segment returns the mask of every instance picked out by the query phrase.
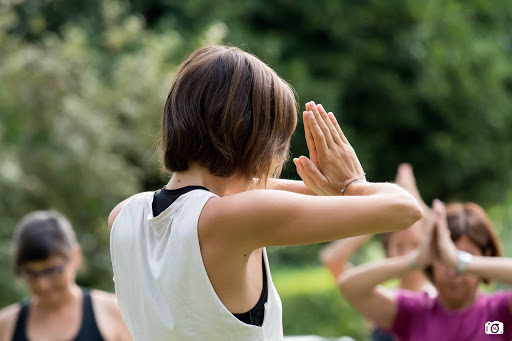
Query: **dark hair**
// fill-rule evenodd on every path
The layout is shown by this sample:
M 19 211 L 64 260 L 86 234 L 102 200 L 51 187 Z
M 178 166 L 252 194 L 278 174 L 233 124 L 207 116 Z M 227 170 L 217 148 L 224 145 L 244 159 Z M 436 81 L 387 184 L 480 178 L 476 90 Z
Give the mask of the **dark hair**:
M 446 210 L 448 227 L 451 233 L 451 238 L 454 243 L 463 236 L 465 236 L 478 247 L 484 256 L 502 257 L 502 248 L 491 221 L 483 209 L 479 205 L 469 202 L 467 203 L 452 203 L 447 205 Z M 425 270 L 429 278 L 432 280 L 433 276 L 432 266 Z M 486 285 L 490 283 L 489 279 L 481 278 Z
M 247 180 L 257 177 L 266 183 L 268 178 L 279 174 L 287 158 L 291 137 L 297 123 L 297 107 L 293 89 L 269 67 L 253 55 L 235 47 L 211 46 L 196 50 L 179 68 L 172 83 L 163 112 L 162 127 L 162 142 L 163 162 L 166 169 L 171 172 L 187 170 L 192 161 L 208 169 L 211 174 L 222 177 L 234 176 Z
M 55 255 L 68 259 L 74 246 L 77 245 L 75 234 L 69 221 L 63 215 L 56 211 L 52 210 L 48 211 L 35 211 L 23 217 L 16 227 L 14 238 L 15 255 L 14 262 L 15 273 L 19 274 L 24 263 L 32 261 L 43 261 Z

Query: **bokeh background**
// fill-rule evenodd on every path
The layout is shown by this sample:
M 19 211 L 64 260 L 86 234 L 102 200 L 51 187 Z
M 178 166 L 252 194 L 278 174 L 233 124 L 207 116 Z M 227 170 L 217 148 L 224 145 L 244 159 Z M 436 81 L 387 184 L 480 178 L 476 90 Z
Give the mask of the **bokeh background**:
M 259 56 L 295 88 L 301 108 L 312 99 L 334 113 L 354 147 L 371 181 L 392 181 L 398 164 L 405 161 L 413 164 L 420 190 L 428 203 L 433 199 L 474 201 L 486 207 L 499 232 L 507 255 L 512 255 L 511 211 L 512 127 L 512 2 L 479 0 L 316 0 L 228 1 L 186 0 L 0 0 L 0 308 L 28 295 L 22 283 L 12 274 L 12 232 L 18 220 L 31 210 L 55 208 L 69 217 L 77 231 L 86 261 L 78 281 L 82 285 L 113 291 L 106 218 L 117 202 L 138 191 L 162 188 L 169 176 L 160 171 L 158 147 L 160 113 L 175 69 L 192 51 L 201 46 L 220 43 L 240 47 Z M 362 319 L 340 298 L 330 277 L 318 264 L 317 255 L 321 245 L 269 249 L 272 273 L 283 301 L 285 335 L 314 334 L 324 336 L 348 335 L 363 341 L 368 335 Z M 355 264 L 384 256 L 379 244 L 375 240 L 355 256 Z M 301 123 L 292 142 L 291 156 L 308 155 Z M 282 173 L 285 178 L 298 178 L 291 161 Z

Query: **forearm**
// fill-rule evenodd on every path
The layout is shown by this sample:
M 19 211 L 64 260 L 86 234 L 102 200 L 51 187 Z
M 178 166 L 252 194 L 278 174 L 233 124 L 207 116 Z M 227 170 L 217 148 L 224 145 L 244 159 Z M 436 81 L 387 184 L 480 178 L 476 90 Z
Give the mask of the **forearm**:
M 512 258 L 498 257 L 485 257 L 473 256 L 472 260 L 466 265 L 466 272 L 472 274 L 476 275 L 481 278 L 486 278 L 491 280 L 495 280 L 501 282 L 505 284 L 512 285 Z
M 361 182 L 357 182 L 350 185 L 346 190 L 345 195 L 356 196 L 381 195 L 405 195 L 409 197 L 414 198 L 411 194 L 397 185 L 392 183 L 383 183 Z
M 277 190 L 281 190 L 300 194 L 311 195 L 315 195 L 315 193 L 308 188 L 304 183 L 305 182 L 297 180 L 279 179 L 272 179 L 271 182 L 272 180 L 273 189 Z
M 353 297 L 370 294 L 378 285 L 390 279 L 400 277 L 412 270 L 413 261 L 416 256 L 414 252 L 403 256 L 390 258 L 384 260 L 368 263 L 351 269 L 342 274 L 338 280 L 339 285 L 342 292 L 345 296 Z
M 332 242 L 323 249 L 320 254 L 320 260 L 324 266 L 328 268 L 334 278 L 338 278 L 346 269 L 349 265 L 349 258 L 373 235 L 369 234 L 370 235 L 365 235 L 353 237 Z

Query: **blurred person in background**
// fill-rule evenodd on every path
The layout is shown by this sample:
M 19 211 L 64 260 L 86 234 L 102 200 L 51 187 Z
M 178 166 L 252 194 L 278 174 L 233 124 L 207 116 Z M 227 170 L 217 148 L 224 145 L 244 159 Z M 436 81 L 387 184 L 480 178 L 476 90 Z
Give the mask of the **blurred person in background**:
M 211 46 L 196 50 L 178 69 L 165 105 L 162 122 L 162 149 L 165 168 L 173 173 L 167 185 L 159 191 L 138 194 L 119 204 L 110 214 L 111 254 L 117 295 L 121 311 L 136 341 L 181 340 L 215 341 L 234 340 L 279 340 L 283 338 L 281 301 L 272 281 L 265 247 L 319 243 L 356 235 L 405 229 L 421 218 L 421 210 L 413 196 L 394 184 L 377 184 L 367 182 L 355 152 L 348 142 L 332 114 L 313 102 L 308 103 L 303 118 L 311 158 L 303 156 L 293 161 L 303 182 L 272 180 L 278 176 L 288 156 L 291 138 L 297 123 L 296 104 L 293 89 L 270 68 L 256 57 L 235 47 Z M 306 169 L 322 169 L 313 182 Z
M 411 164 L 401 164 L 398 168 L 395 183 L 403 188 L 413 195 L 421 206 L 423 210 L 423 217 L 410 228 L 407 230 L 390 232 L 379 236 L 382 242 L 386 257 L 397 257 L 406 255 L 416 250 L 425 234 L 426 223 L 431 213 L 431 209 L 423 202 L 418 190 Z M 373 236 L 371 235 L 363 235 L 336 241 L 331 243 L 320 252 L 320 261 L 330 272 L 336 281 L 346 269 L 351 267 L 349 260 L 352 255 Z M 414 271 L 409 272 L 400 278 L 399 288 L 417 292 L 426 292 L 431 296 L 435 296 L 437 292 L 435 288 L 425 273 L 419 269 Z M 373 328 L 371 336 L 372 341 L 393 341 L 394 337 L 391 333 L 381 328 Z
M 476 341 L 494 340 L 509 341 L 512 337 L 512 290 L 499 291 L 488 293 L 479 290 L 479 283 L 488 284 L 492 279 L 509 285 L 512 284 L 512 259 L 502 257 L 501 247 L 490 220 L 481 207 L 473 203 L 453 203 L 446 206 L 436 199 L 433 205 L 433 214 L 428 224 L 426 234 L 417 250 L 406 255 L 366 264 L 347 270 L 339 279 L 339 284 L 342 294 L 355 309 L 378 326 L 392 332 L 399 341 Z M 425 292 L 421 293 L 408 290 L 389 290 L 379 284 L 393 278 L 399 278 L 417 269 L 424 269 L 436 287 L 438 294 L 433 298 Z
M 14 260 L 15 271 L 25 282 L 32 295 L 32 299 L 3 308 L 0 312 L 0 341 L 42 341 L 46 340 L 61 341 L 127 341 L 132 340 L 118 307 L 115 295 L 97 290 L 89 290 L 78 286 L 74 280 L 81 263 L 81 251 L 70 223 L 61 213 L 53 211 L 35 211 L 25 216 L 19 223 L 15 231 L 14 240 L 15 255 Z

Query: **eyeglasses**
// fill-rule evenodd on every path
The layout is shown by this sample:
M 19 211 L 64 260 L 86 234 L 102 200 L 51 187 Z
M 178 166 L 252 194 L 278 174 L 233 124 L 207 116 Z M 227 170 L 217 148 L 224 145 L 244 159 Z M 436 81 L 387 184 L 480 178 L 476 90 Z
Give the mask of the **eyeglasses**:
M 62 274 L 67 264 L 67 262 L 65 262 L 65 263 L 40 270 L 32 270 L 22 269 L 20 273 L 24 278 L 30 281 L 33 281 L 41 277 L 45 277 L 51 279 L 55 279 L 58 275 Z

